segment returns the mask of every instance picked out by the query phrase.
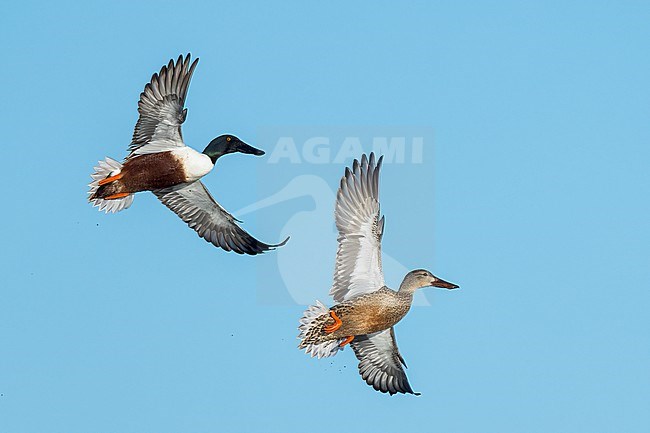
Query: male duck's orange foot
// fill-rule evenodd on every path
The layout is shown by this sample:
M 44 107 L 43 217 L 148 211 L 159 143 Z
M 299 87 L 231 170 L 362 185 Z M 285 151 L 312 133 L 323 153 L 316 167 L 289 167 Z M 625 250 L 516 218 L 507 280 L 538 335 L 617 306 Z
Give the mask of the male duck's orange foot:
M 339 344 L 339 347 L 343 348 L 344 346 L 348 344 L 354 340 L 354 336 L 349 336 L 343 341 Z
M 131 194 L 129 193 L 118 193 L 116 194 L 115 194 L 104 197 L 105 200 L 111 200 L 123 198 Z
M 335 312 L 330 310 L 330 316 L 334 319 L 335 323 L 332 325 L 327 326 L 323 328 L 326 333 L 332 333 L 339 329 L 341 327 L 342 323 L 342 322 L 339 318 Z
M 117 175 L 111 176 L 106 178 L 99 181 L 98 184 L 100 186 L 107 184 L 120 179 L 123 177 L 123 173 L 118 173 Z

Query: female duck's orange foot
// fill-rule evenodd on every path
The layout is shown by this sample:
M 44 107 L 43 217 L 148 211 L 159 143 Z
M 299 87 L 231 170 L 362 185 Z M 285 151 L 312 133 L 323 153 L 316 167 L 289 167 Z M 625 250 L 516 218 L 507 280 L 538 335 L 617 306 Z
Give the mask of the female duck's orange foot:
M 107 184 L 120 179 L 123 177 L 123 173 L 117 173 L 119 174 L 109 177 L 108 177 L 99 181 L 98 184 L 100 186 Z
M 129 193 L 118 193 L 116 194 L 110 195 L 104 198 L 106 200 L 108 200 L 119 199 L 127 196 L 131 194 Z
M 323 328 L 326 333 L 332 333 L 339 329 L 341 327 L 342 323 L 342 322 L 336 314 L 335 312 L 330 310 L 330 316 L 334 319 L 335 323 L 333 325 L 327 326 Z
M 340 346 L 341 348 L 348 344 L 354 340 L 354 336 L 349 336 L 343 341 L 339 344 L 339 348 Z

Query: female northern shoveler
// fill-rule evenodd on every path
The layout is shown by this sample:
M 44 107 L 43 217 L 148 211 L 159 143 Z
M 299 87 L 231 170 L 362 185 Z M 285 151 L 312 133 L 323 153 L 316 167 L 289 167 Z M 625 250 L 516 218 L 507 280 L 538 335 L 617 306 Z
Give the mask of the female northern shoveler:
M 287 240 L 275 245 L 260 242 L 238 226 L 235 218 L 217 203 L 199 179 L 211 171 L 220 156 L 236 152 L 261 156 L 264 152 L 249 145 L 232 135 L 222 135 L 211 141 L 202 153 L 186 146 L 182 139 L 181 126 L 188 112 L 184 105 L 190 81 L 199 58 L 190 63 L 190 53 L 184 59 L 181 55 L 176 62 L 172 60 L 157 73 L 145 87 L 138 104 L 139 118 L 136 124 L 128 156 L 120 163 L 108 157 L 95 168 L 90 186 L 89 201 L 106 212 L 117 212 L 127 208 L 132 204 L 135 192 L 152 191 L 162 203 L 174 212 L 203 238 L 218 247 L 241 254 L 255 255 L 285 244 Z
M 335 212 L 339 246 L 337 252 L 333 286 L 329 293 L 338 304 L 329 309 L 318 301 L 306 311 L 300 321 L 299 348 L 318 358 L 332 356 L 349 343 L 359 361 L 359 371 L 363 379 L 376 390 L 387 393 L 414 393 L 401 366 L 406 365 L 397 347 L 393 326 L 399 322 L 409 311 L 415 290 L 427 286 L 453 289 L 459 286 L 443 280 L 422 269 L 412 271 L 406 275 L 397 292 L 385 286 L 381 263 L 381 242 L 384 226 L 384 217 L 380 217 L 379 190 L 379 173 L 383 157 L 376 163 L 372 152 L 369 160 L 364 154 L 360 163 L 355 159 L 352 170 L 346 168 L 337 196 Z

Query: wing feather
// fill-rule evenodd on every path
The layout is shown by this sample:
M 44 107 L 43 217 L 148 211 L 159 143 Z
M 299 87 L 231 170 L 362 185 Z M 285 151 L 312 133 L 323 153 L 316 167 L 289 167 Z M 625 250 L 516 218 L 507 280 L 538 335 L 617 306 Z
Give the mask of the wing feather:
M 403 368 L 406 366 L 399 352 L 395 339 L 394 328 L 389 329 L 366 335 L 358 336 L 350 343 L 359 362 L 359 372 L 366 383 L 378 391 L 391 394 L 404 393 L 419 395 L 413 391 Z
M 385 286 L 381 262 L 381 239 L 383 234 L 384 218 L 380 218 L 379 187 L 379 174 L 383 158 L 381 156 L 376 163 L 374 153 L 370 153 L 370 159 L 363 155 L 361 161 L 355 160 L 352 169 L 347 168 L 341 180 L 337 196 L 335 213 L 336 223 L 339 234 L 334 279 L 330 294 L 336 302 L 342 302 L 360 294 L 371 292 Z
M 141 94 L 138 104 L 138 111 L 140 115 L 135 127 L 131 144 L 128 149 L 130 153 L 129 157 L 142 154 L 159 152 L 184 146 L 181 129 L 181 125 L 185 120 L 187 111 L 184 107 L 187 92 L 192 75 L 198 63 L 198 57 L 190 64 L 191 57 L 188 53 L 184 58 L 181 54 L 176 62 L 170 60 L 168 65 L 163 66 L 159 73 L 155 73 Z
M 228 251 L 233 251 L 239 254 L 256 255 L 283 245 L 287 242 L 288 238 L 280 244 L 267 244 L 257 240 L 237 225 L 235 218 L 216 202 L 201 181 L 195 181 L 174 186 L 169 188 L 153 191 L 160 201 L 176 214 L 203 238 L 214 245 Z

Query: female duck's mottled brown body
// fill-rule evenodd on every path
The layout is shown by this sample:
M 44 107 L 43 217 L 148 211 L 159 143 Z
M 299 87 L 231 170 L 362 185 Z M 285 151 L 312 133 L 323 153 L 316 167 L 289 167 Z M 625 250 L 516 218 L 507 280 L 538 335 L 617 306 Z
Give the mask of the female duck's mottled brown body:
M 385 286 L 374 292 L 360 295 L 355 298 L 333 306 L 329 311 L 335 314 L 324 314 L 318 321 L 318 325 L 311 328 L 310 332 L 302 343 L 300 348 L 305 348 L 307 343 L 316 344 L 332 340 L 346 339 L 350 337 L 369 334 L 387 329 L 399 322 L 407 313 L 410 309 L 413 297 L 411 293 L 393 291 Z M 341 321 L 341 326 L 332 332 L 328 332 L 326 328 L 331 329 L 336 326 L 337 322 L 334 315 Z
M 401 320 L 409 310 L 413 299 L 412 294 L 396 292 L 385 286 L 377 291 L 365 295 L 361 295 L 355 299 L 335 306 L 331 309 L 339 318 L 342 322 L 341 327 L 331 334 L 338 338 L 368 334 L 390 328 Z

